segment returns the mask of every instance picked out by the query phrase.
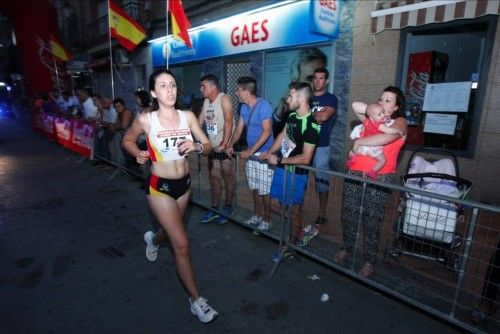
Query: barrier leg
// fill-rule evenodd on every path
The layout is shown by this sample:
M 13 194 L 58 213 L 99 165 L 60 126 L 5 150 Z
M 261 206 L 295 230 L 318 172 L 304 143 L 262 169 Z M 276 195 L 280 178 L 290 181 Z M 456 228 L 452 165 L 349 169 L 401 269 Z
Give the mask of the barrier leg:
M 116 131 L 115 134 L 114 138 L 115 144 L 114 142 L 115 152 L 116 168 L 114 172 L 107 178 L 107 182 L 112 180 L 121 173 L 122 169 L 122 162 L 123 162 L 120 145 L 121 141 L 121 137 L 118 131 Z
M 290 234 L 292 219 L 292 205 L 281 204 L 281 233 L 279 246 L 278 251 L 278 256 L 277 260 L 273 266 L 268 276 L 269 280 L 274 274 L 278 268 L 281 263 L 288 259 L 294 258 L 294 252 L 289 246 L 290 238 Z M 287 174 L 285 168 L 284 175 L 282 195 L 283 203 L 292 203 L 294 188 L 294 180 L 295 176 L 294 169 L 292 166 L 292 173 L 290 183 L 290 191 L 286 192 L 287 184 Z M 287 215 L 285 215 L 285 210 L 287 210 Z

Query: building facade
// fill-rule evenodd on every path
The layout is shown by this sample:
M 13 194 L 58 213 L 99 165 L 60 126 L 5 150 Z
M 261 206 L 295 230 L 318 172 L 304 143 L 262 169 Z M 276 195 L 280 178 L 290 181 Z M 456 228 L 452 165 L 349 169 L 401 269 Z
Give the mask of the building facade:
M 98 94 L 124 98 L 129 107 L 134 108 L 133 91 L 147 88 L 147 78 L 153 69 L 168 66 L 178 78 L 182 90 L 181 102 L 195 109 L 200 98 L 199 79 L 203 74 L 212 73 L 219 76 L 223 90 L 231 95 L 236 108 L 235 83 L 239 76 L 252 74 L 258 81 L 259 95 L 267 99 L 277 109 L 290 81 L 308 79 L 308 74 L 300 63 L 301 59 L 318 57 L 332 74 L 328 90 L 339 97 L 338 120 L 332 134 L 331 145 L 334 149 L 331 158 L 335 169 L 342 172 L 350 142 L 347 136 L 354 118 L 349 109 L 353 101 L 376 102 L 384 86 L 400 86 L 407 98 L 405 110 L 409 124 L 408 139 L 399 165 L 399 172 L 404 173 L 410 154 L 420 147 L 435 147 L 450 150 L 458 157 L 460 176 L 473 182 L 472 199 L 496 204 L 500 203 L 499 180 L 495 177 L 500 168 L 500 157 L 495 154 L 500 138 L 500 29 L 498 25 L 499 1 L 450 0 L 442 1 L 401 0 L 359 1 L 234 1 L 224 0 L 214 1 L 184 0 L 183 5 L 192 25 L 190 33 L 194 48 L 190 50 L 167 35 L 165 1 L 137 0 L 115 1 L 147 31 L 147 38 L 133 52 L 127 52 L 114 40 L 109 40 L 107 30 L 107 1 L 51 0 L 57 14 L 61 41 L 75 53 L 75 58 L 65 64 L 73 89 L 90 88 Z
M 353 46 L 350 101 L 376 101 L 382 89 L 390 84 L 400 86 L 407 95 L 407 115 L 410 125 L 408 140 L 398 170 L 403 173 L 411 153 L 418 147 L 436 147 L 450 150 L 457 155 L 461 176 L 473 182 L 471 199 L 498 204 L 500 200 L 500 182 L 496 177 L 500 169 L 500 158 L 495 152 L 500 142 L 500 29 L 498 22 L 499 1 L 467 1 L 431 2 L 435 7 L 423 7 L 427 2 L 413 1 L 378 1 L 378 8 L 371 2 L 359 1 L 356 12 Z M 444 106 L 435 107 L 423 103 L 421 95 L 425 90 L 421 83 L 447 88 L 443 93 L 437 96 Z M 412 73 L 408 63 L 412 54 L 425 57 L 431 55 L 429 62 L 434 61 L 428 70 L 417 70 Z M 446 83 L 464 83 L 465 89 L 460 91 L 459 98 L 470 97 L 459 106 L 454 95 L 454 88 Z M 434 78 L 417 76 L 434 71 Z M 436 64 L 440 55 L 442 65 Z

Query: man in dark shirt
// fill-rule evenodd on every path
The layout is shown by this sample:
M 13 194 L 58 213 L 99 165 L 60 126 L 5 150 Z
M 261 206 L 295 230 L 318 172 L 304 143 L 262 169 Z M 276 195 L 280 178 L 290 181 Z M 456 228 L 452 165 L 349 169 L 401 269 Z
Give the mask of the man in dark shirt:
M 326 91 L 329 77 L 329 71 L 325 68 L 319 68 L 314 71 L 313 78 L 313 85 L 312 112 L 320 128 L 318 141 L 313 161 L 312 166 L 318 169 L 325 170 L 330 170 L 330 137 L 332 130 L 337 118 L 338 100 L 336 96 Z M 330 177 L 328 173 L 315 172 L 315 188 L 319 198 L 319 209 L 318 216 L 315 222 L 316 225 L 324 225 L 326 222 L 326 210 L 329 194 L 329 181 Z

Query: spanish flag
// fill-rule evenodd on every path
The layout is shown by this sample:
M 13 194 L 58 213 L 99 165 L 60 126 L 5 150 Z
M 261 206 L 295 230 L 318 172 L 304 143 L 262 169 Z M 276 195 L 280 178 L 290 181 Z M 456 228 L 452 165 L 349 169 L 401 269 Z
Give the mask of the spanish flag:
M 50 46 L 50 50 L 53 56 L 59 60 L 63 61 L 67 61 L 72 59 L 73 57 L 72 53 L 65 48 L 59 41 L 56 37 L 51 34 L 49 42 Z
M 109 24 L 111 35 L 111 37 L 116 38 L 123 47 L 129 51 L 134 50 L 137 45 L 146 38 L 146 33 L 144 29 L 123 10 L 117 5 L 113 1 L 109 0 Z
M 168 2 L 169 8 L 166 10 L 170 11 L 171 15 L 172 24 L 173 36 L 178 39 L 184 42 L 188 48 L 192 48 L 191 41 L 189 37 L 188 30 L 191 25 L 183 9 L 181 0 L 170 0 Z

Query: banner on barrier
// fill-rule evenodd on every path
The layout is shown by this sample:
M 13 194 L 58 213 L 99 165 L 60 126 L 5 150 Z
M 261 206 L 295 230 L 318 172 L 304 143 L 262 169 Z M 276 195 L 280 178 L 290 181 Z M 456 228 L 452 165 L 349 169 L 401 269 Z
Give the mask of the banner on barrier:
M 61 145 L 67 148 L 71 148 L 72 130 L 72 124 L 71 120 L 64 117 L 56 117 L 54 120 L 54 126 L 56 134 L 57 142 Z
M 82 120 L 72 119 L 72 130 L 71 145 L 70 149 L 90 159 L 93 159 L 94 153 L 94 143 L 95 125 Z
M 95 124 L 82 120 L 63 117 L 65 116 L 56 116 L 41 112 L 35 112 L 33 115 L 33 124 L 34 130 L 42 134 L 49 139 L 55 141 L 61 145 L 81 155 L 90 159 L 93 159 L 94 155 L 94 144 Z

